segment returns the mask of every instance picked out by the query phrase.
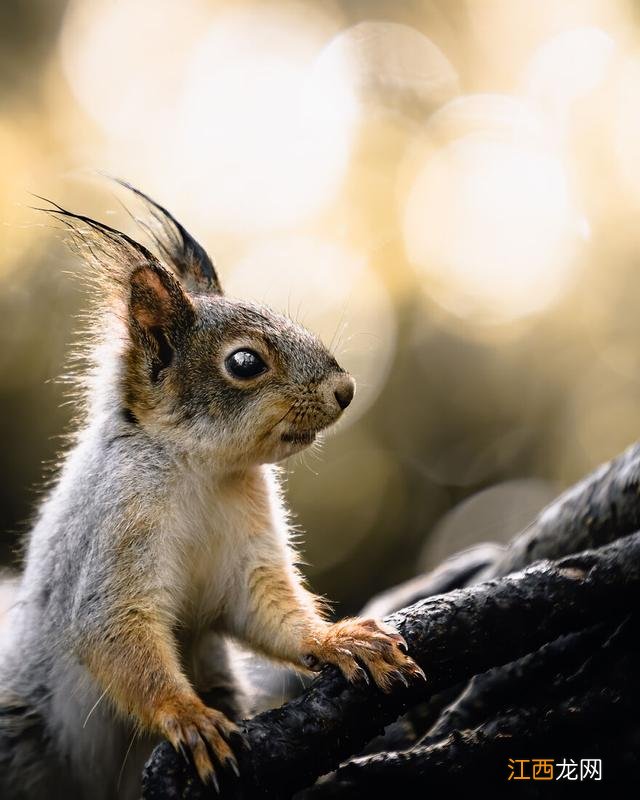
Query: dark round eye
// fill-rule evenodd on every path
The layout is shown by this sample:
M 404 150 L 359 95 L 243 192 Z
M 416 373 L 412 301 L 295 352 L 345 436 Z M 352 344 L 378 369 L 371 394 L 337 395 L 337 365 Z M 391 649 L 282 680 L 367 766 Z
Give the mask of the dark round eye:
M 253 378 L 265 372 L 268 368 L 264 361 L 255 351 L 242 349 L 234 352 L 228 356 L 225 362 L 228 371 L 233 377 L 241 379 L 248 379 Z

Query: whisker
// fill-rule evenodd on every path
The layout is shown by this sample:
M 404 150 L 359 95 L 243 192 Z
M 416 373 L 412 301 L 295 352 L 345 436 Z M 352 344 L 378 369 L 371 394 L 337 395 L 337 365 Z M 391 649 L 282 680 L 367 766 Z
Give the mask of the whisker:
M 98 698 L 92 707 L 89 711 L 83 723 L 82 727 L 85 728 L 89 720 L 89 719 L 100 703 L 104 698 L 110 689 L 112 684 L 110 684 L 107 687 Z
M 329 350 L 335 357 L 334 345 L 336 342 L 336 336 L 341 336 L 345 325 L 347 308 L 350 298 L 348 298 L 343 305 L 339 319 L 329 345 Z
M 304 468 L 313 475 L 317 477 L 318 473 L 312 469 L 307 460 L 307 456 L 311 454 L 309 450 L 305 450 L 300 453 L 300 460 Z
M 119 773 L 117 783 L 117 789 L 119 790 L 125 767 L 127 760 L 133 746 L 136 736 L 136 731 L 134 731 L 131 738 L 130 742 L 125 753 L 121 767 Z
M 281 418 L 276 421 L 262 436 L 261 439 L 265 438 L 283 421 L 284 421 L 291 412 L 295 407 L 298 401 L 296 399 L 290 407 Z

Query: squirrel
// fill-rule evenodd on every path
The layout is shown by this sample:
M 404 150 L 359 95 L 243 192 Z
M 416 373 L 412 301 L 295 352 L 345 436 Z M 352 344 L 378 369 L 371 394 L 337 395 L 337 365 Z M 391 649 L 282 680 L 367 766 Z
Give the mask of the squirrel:
M 217 770 L 237 767 L 233 751 L 240 743 L 236 723 L 245 712 L 241 687 L 227 649 L 230 639 L 308 674 L 333 663 L 350 682 L 371 677 L 380 689 L 423 675 L 398 632 L 375 620 L 351 618 L 331 623 L 324 603 L 304 586 L 297 561 L 276 463 L 305 448 L 340 417 L 354 397 L 355 383 L 316 336 L 270 308 L 225 297 L 211 257 L 166 209 L 122 180 L 151 213 L 144 227 L 153 238 L 150 247 L 108 225 L 53 204 L 47 210 L 68 225 L 72 239 L 91 263 L 97 302 L 90 315 L 89 364 L 82 377 L 83 417 L 26 541 L 24 564 L 0 657 L 0 796 L 6 800 L 139 797 L 142 765 L 162 737 L 189 756 L 201 780 L 217 786 Z

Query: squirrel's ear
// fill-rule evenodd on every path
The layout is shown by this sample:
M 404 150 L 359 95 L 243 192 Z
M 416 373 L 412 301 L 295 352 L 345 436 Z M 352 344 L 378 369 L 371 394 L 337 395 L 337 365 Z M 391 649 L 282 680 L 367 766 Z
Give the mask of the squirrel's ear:
M 107 287 L 127 303 L 127 322 L 132 341 L 144 350 L 157 373 L 172 360 L 176 344 L 183 335 L 189 332 L 196 319 L 196 313 L 190 298 L 175 275 L 168 269 L 144 246 L 126 234 L 92 218 L 68 211 L 52 201 L 40 198 L 51 204 L 50 208 L 39 209 L 62 219 L 71 231 L 73 241 L 84 250 L 98 269 L 97 277 L 101 286 Z
M 177 343 L 191 328 L 195 320 L 195 311 L 190 299 L 174 276 L 158 263 L 151 262 L 136 267 L 129 277 L 130 291 L 128 309 L 128 323 L 132 340 L 147 352 L 154 367 L 154 376 L 171 363 Z
M 204 249 L 168 211 L 145 194 L 124 180 L 112 178 L 119 184 L 132 192 L 143 201 L 151 213 L 151 221 L 136 220 L 153 239 L 165 261 L 176 273 L 189 291 L 210 294 L 222 295 L 222 289 L 213 262 Z

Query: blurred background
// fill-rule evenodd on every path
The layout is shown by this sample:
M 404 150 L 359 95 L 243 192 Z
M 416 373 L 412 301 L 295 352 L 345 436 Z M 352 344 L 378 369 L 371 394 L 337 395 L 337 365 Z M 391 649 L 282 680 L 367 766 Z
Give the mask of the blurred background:
M 620 0 L 333 0 L 326 2 L 248 2 L 225 0 L 3 0 L 0 7 L 0 450 L 0 564 L 14 565 L 16 548 L 72 412 L 57 382 L 85 296 L 71 273 L 83 273 L 59 225 L 30 208 L 32 191 L 132 232 L 120 195 L 97 171 L 124 177 L 170 208 L 215 257 L 228 294 L 267 302 L 320 333 L 359 382 L 356 402 L 320 453 L 308 453 L 287 465 L 289 497 L 305 534 L 304 557 L 312 587 L 340 602 L 339 613 L 354 611 L 374 593 L 437 563 L 447 554 L 479 540 L 506 540 L 562 489 L 637 438 L 640 403 L 640 3 Z

